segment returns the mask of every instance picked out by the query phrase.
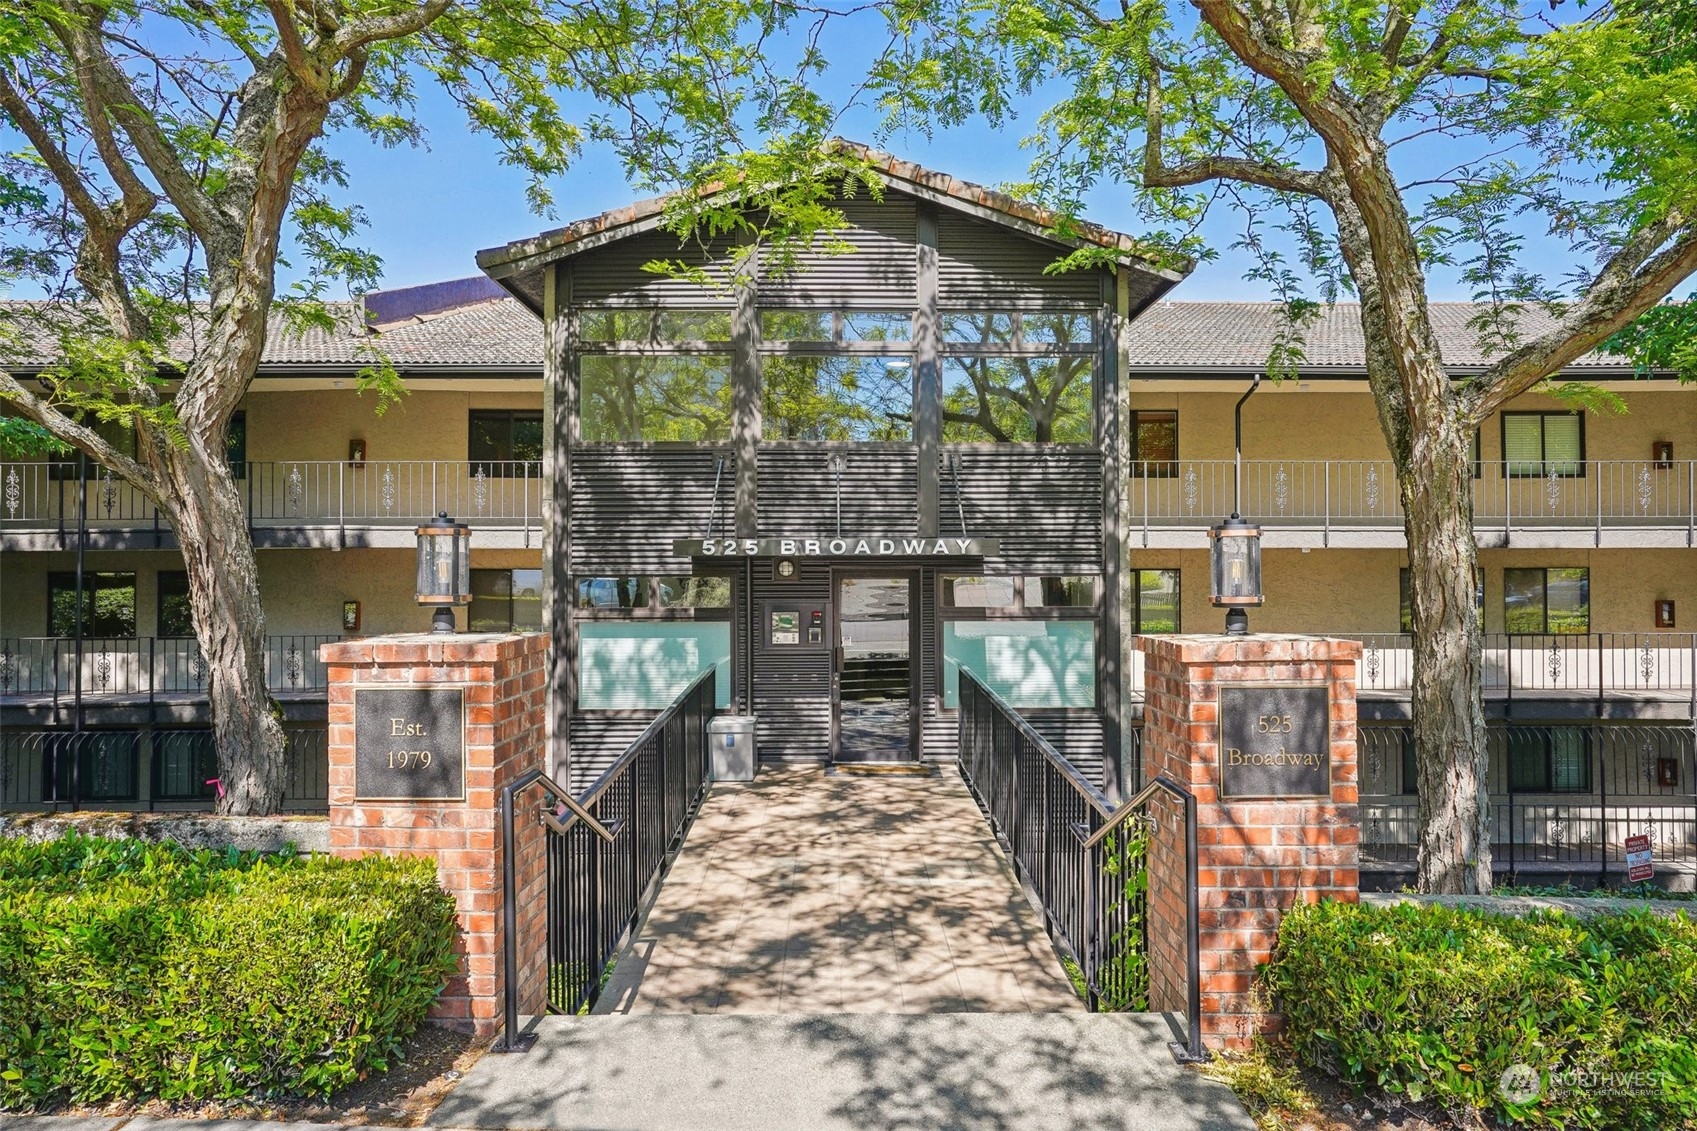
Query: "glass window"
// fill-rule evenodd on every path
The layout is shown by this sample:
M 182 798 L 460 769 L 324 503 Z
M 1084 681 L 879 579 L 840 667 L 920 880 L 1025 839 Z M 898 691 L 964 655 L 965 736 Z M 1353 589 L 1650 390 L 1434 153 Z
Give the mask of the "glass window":
M 216 788 L 211 782 L 218 774 L 214 741 L 211 730 L 155 731 L 152 737 L 154 756 L 154 797 L 164 800 L 187 800 L 213 797 Z
M 1406 566 L 1399 570 L 1399 585 L 1400 605 L 1399 624 L 1401 633 L 1410 633 L 1414 631 L 1413 622 L 1410 572 Z M 1476 572 L 1476 607 L 1479 626 L 1484 627 L 1484 571 L 1480 567 Z
M 1025 607 L 1056 607 L 1093 608 L 1096 600 L 1096 576 L 1043 576 L 1024 578 Z
M 1399 728 L 1398 732 L 1401 750 L 1401 792 L 1405 794 L 1418 794 L 1418 775 L 1415 740 L 1412 726 L 1405 729 Z
M 1584 438 L 1583 415 L 1573 412 L 1503 412 L 1502 417 L 1502 442 L 1505 473 L 1508 477 L 1582 477 L 1584 473 Z
M 1130 412 L 1130 464 L 1132 477 L 1173 478 L 1178 475 L 1178 415 L 1176 411 L 1139 411 Z
M 474 410 L 469 413 L 468 457 L 471 462 L 478 465 L 487 475 L 495 477 L 525 477 L 527 472 L 526 465 L 541 462 L 543 450 L 543 430 L 542 415 L 539 411 Z
M 231 417 L 226 436 L 226 456 L 233 478 L 244 479 L 246 474 L 247 448 L 247 432 L 245 411 L 237 411 Z
M 1554 634 L 1583 634 L 1589 632 L 1589 592 L 1588 569 L 1580 567 L 1556 568 L 1514 568 L 1504 570 L 1504 626 L 1507 633 Z
M 579 313 L 579 340 L 586 342 L 645 341 L 730 341 L 732 315 L 730 310 L 665 309 L 661 310 L 586 310 Z
M 834 314 L 830 311 L 771 310 L 761 310 L 758 315 L 762 340 L 771 342 L 786 341 L 803 341 L 821 343 L 829 343 L 835 341 Z
M 912 314 L 904 312 L 847 312 L 842 315 L 842 337 L 845 342 L 908 342 L 912 336 Z
M 942 361 L 943 439 L 947 442 L 1023 442 L 1090 443 L 1093 438 L 1093 360 L 1087 356 L 951 356 Z
M 134 573 L 84 573 L 83 616 L 84 635 L 94 637 L 136 637 L 137 629 Z M 68 573 L 49 573 L 49 615 L 48 636 L 73 637 L 77 629 L 76 575 Z
M 852 355 L 810 356 L 768 356 L 762 358 L 762 437 L 771 440 L 844 441 L 906 441 L 912 438 L 912 359 L 898 356 L 876 357 Z
M 194 635 L 194 630 L 187 575 L 185 571 L 160 571 L 157 575 L 156 635 L 163 637 L 189 637 Z
M 1149 569 L 1132 571 L 1135 604 L 1131 612 L 1136 631 L 1141 634 L 1174 633 L 1180 631 L 1181 615 L 1180 584 L 1180 570 Z
M 1080 312 L 1025 313 L 1020 317 L 1021 341 L 1024 346 L 1049 345 L 1065 348 L 1087 348 L 1094 344 L 1094 319 L 1091 314 Z
M 946 620 L 943 625 L 944 707 L 952 710 L 959 707 L 959 672 L 964 667 L 1015 708 L 1089 708 L 1095 706 L 1095 624 L 1093 620 L 986 620 Z
M 715 669 L 717 706 L 729 707 L 731 688 L 731 624 L 727 621 L 663 620 L 586 620 L 579 622 L 578 707 L 583 710 L 660 710 L 670 705 L 704 670 Z
M 542 571 L 538 569 L 474 569 L 470 571 L 472 599 L 468 611 L 469 630 L 475 632 L 523 632 L 540 631 L 543 625 L 542 610 Z
M 943 606 L 950 608 L 1013 608 L 1016 604 L 1016 589 L 1019 579 L 1010 577 L 944 576 L 943 581 Z
M 579 358 L 582 438 L 587 442 L 655 441 L 722 442 L 730 437 L 732 389 L 730 359 L 724 356 L 629 356 L 589 355 Z
M 649 604 L 645 579 L 640 577 L 622 577 L 618 578 L 582 578 L 577 581 L 577 609 L 616 609 L 645 608 Z
M 660 576 L 653 579 L 658 602 L 661 608 L 700 608 L 729 609 L 731 602 L 731 581 L 728 576 Z
M 1589 792 L 1591 775 L 1589 749 L 1586 732 L 1583 728 L 1510 726 L 1508 730 L 1508 742 L 1510 789 L 1519 792 Z
M 944 343 L 958 345 L 1015 346 L 1018 329 L 1018 316 L 1011 313 L 946 313 L 941 316 L 941 338 Z

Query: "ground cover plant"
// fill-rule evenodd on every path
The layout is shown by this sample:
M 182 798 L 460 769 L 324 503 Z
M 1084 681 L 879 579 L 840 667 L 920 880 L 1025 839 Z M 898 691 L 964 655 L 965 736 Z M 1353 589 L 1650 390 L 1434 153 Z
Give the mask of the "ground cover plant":
M 1462 1118 L 1485 1112 L 1516 1126 L 1655 1130 L 1697 1125 L 1697 924 L 1684 915 L 1669 919 L 1641 911 L 1579 919 L 1551 912 L 1511 917 L 1416 903 L 1387 907 L 1326 903 L 1294 908 L 1281 923 L 1279 943 L 1265 976 L 1299 1059 L 1352 1085 L 1438 1105 Z
M 454 968 L 454 902 L 437 884 L 430 862 L 373 858 L 354 861 L 234 852 L 189 851 L 176 845 L 70 836 L 41 845 L 0 838 L 0 1109 L 22 1109 L 117 1099 L 184 1101 L 263 1096 L 322 1095 L 384 1068 L 422 1018 Z

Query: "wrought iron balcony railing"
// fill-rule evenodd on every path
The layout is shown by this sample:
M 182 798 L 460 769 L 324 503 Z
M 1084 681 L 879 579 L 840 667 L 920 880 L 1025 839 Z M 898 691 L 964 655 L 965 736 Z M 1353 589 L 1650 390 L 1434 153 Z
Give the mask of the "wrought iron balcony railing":
M 542 496 L 540 462 L 460 461 L 294 461 L 248 462 L 240 482 L 250 526 L 257 528 L 406 527 L 444 511 L 461 520 L 486 527 L 540 529 Z M 63 474 L 62 465 L 38 462 L 0 464 L 0 529 L 75 531 L 80 517 L 93 529 L 152 529 L 164 523 L 143 493 L 105 469 L 92 469 L 86 484 Z
M 1473 481 L 1476 528 L 1591 530 L 1599 537 L 1604 529 L 1669 529 L 1683 532 L 1689 542 L 1697 525 L 1697 461 L 1624 460 L 1530 465 L 1487 462 L 1479 464 Z M 1317 529 L 1328 531 L 1400 529 L 1404 520 L 1394 465 L 1389 461 L 1245 460 L 1240 512 L 1266 526 Z M 1234 464 L 1229 460 L 1183 460 L 1135 464 L 1127 495 L 1134 525 L 1144 529 L 1203 528 L 1233 510 Z
M 206 694 L 209 669 L 195 639 L 180 637 L 90 637 L 83 640 L 80 669 L 74 637 L 0 637 L 0 695 L 61 702 L 75 697 L 80 670 L 81 692 L 86 697 L 196 697 Z M 327 686 L 324 668 L 318 657 L 318 645 L 343 638 L 338 635 L 267 636 L 264 660 L 268 690 L 279 693 L 324 691 Z

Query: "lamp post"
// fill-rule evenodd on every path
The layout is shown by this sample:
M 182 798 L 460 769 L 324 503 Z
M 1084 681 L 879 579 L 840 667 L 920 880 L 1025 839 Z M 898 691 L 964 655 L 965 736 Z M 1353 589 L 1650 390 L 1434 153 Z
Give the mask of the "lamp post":
M 469 545 L 471 530 L 468 525 L 452 521 L 445 512 L 440 512 L 437 519 L 417 526 L 417 573 L 416 600 L 419 605 L 435 608 L 431 632 L 452 634 L 456 631 L 453 607 L 470 604 L 471 598 L 469 576 Z
M 1211 576 L 1210 604 L 1227 609 L 1225 630 L 1228 635 L 1248 635 L 1247 608 L 1263 605 L 1261 570 L 1260 526 L 1241 518 L 1241 411 L 1244 403 L 1258 389 L 1261 377 L 1257 373 L 1248 391 L 1237 402 L 1234 411 L 1234 491 L 1233 510 L 1230 516 L 1209 529 Z

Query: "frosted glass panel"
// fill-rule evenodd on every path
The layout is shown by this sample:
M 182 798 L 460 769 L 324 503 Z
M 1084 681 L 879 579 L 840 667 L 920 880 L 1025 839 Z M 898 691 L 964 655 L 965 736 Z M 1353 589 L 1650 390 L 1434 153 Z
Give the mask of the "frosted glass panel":
M 1096 706 L 1094 620 L 1022 621 L 945 621 L 944 626 L 944 706 L 950 710 L 959 707 L 959 669 L 966 668 L 1015 708 L 1088 708 Z
M 578 708 L 585 710 L 660 710 L 670 705 L 700 673 L 711 667 L 717 668 L 716 695 L 718 707 L 729 707 L 731 686 L 730 655 L 731 625 L 727 622 L 644 622 L 579 620 Z

